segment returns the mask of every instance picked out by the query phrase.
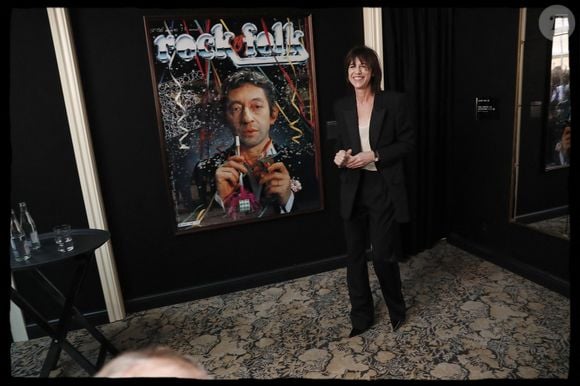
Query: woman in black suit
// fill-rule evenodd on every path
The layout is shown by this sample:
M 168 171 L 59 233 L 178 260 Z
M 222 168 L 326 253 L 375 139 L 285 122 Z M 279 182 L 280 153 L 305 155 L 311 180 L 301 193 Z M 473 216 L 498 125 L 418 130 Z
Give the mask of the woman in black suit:
M 348 82 L 353 86 L 353 93 L 337 101 L 334 106 L 335 117 L 337 122 L 337 150 L 333 161 L 340 169 L 341 215 L 344 220 L 348 256 L 347 279 L 351 308 L 350 314 L 352 326 L 351 337 L 360 334 L 372 326 L 374 319 L 374 305 L 370 289 L 366 258 L 367 234 L 370 239 L 373 263 L 389 313 L 393 331 L 399 328 L 406 318 L 406 307 L 401 288 L 401 280 L 398 262 L 402 257 L 398 223 L 409 221 L 409 216 L 403 166 L 403 158 L 414 148 L 414 131 L 408 117 L 404 94 L 381 91 L 380 86 L 382 74 L 376 52 L 363 45 L 350 50 L 345 59 L 345 69 Z

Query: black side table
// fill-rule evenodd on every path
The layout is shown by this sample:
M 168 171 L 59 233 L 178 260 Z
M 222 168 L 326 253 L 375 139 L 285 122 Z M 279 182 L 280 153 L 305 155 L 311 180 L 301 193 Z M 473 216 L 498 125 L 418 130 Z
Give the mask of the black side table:
M 75 306 L 75 304 L 91 261 L 94 256 L 94 251 L 108 241 L 110 236 L 108 231 L 93 229 L 73 229 L 72 234 L 74 249 L 68 252 L 58 252 L 54 239 L 54 233 L 46 233 L 39 236 L 41 243 L 41 248 L 33 252 L 29 260 L 22 262 L 17 262 L 10 256 L 11 271 L 17 271 L 30 270 L 42 291 L 56 302 L 62 309 L 56 328 L 51 327 L 46 318 L 17 291 L 11 286 L 10 299 L 26 313 L 53 339 L 39 377 L 48 377 L 50 371 L 56 367 L 62 348 L 88 373 L 93 376 L 105 361 L 107 352 L 113 355 L 117 355 L 118 351 L 102 334 L 98 329 L 89 322 Z M 101 344 L 96 364 L 93 364 L 83 355 L 66 339 L 73 317 Z M 55 264 L 72 260 L 77 264 L 67 294 L 62 294 L 38 268 L 51 264 Z

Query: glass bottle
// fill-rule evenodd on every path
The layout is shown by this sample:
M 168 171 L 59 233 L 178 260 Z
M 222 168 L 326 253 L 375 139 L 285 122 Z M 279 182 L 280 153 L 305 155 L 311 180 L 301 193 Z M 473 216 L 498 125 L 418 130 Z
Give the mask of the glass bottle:
M 27 261 L 30 257 L 30 249 L 26 242 L 26 237 L 16 216 L 13 209 L 11 209 L 10 237 L 11 253 L 16 261 Z
M 20 224 L 25 234 L 26 240 L 31 250 L 36 250 L 40 248 L 40 243 L 36 226 L 34 221 L 28 210 L 25 202 L 19 202 L 20 210 Z

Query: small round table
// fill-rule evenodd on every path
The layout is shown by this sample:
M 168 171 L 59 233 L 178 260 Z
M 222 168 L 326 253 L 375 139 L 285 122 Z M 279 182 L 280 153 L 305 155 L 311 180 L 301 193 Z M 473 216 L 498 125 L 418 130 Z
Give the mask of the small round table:
M 89 322 L 75 306 L 79 294 L 90 263 L 94 255 L 94 251 L 109 240 L 110 235 L 107 231 L 95 229 L 72 229 L 71 234 L 73 239 L 74 249 L 68 252 L 58 252 L 53 233 L 46 233 L 39 235 L 41 248 L 34 251 L 28 260 L 19 262 L 10 257 L 11 271 L 19 271 L 30 270 L 42 291 L 59 305 L 62 309 L 56 328 L 52 327 L 46 318 L 19 293 L 15 288 L 11 287 L 10 298 L 53 339 L 39 377 L 48 377 L 50 371 L 54 369 L 58 361 L 62 348 L 66 351 L 81 367 L 91 375 L 94 375 L 104 362 L 107 352 L 113 355 L 117 355 L 118 351 L 102 334 L 98 329 Z M 66 338 L 74 317 L 101 345 L 96 364 L 93 364 L 72 345 Z M 57 264 L 65 261 L 75 261 L 76 267 L 66 296 L 58 290 L 54 285 L 38 268 L 51 264 Z

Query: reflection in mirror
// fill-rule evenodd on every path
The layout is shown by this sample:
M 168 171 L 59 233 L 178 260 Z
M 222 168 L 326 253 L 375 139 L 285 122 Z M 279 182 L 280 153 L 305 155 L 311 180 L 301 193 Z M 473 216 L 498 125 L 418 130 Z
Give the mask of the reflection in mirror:
M 569 29 L 567 16 L 555 15 L 550 19 L 553 23 L 553 36 L 547 35 L 538 28 L 538 21 L 542 17 L 542 8 L 522 8 L 520 14 L 518 65 L 516 84 L 516 104 L 513 148 L 512 183 L 510 210 L 510 215 L 513 222 L 527 227 L 569 241 L 570 234 L 568 200 L 568 183 L 571 125 L 570 100 L 570 75 L 568 37 L 575 27 L 573 18 Z
M 571 122 L 570 99 L 570 79 L 569 56 L 569 25 L 567 15 L 555 15 L 554 18 L 550 73 L 549 103 L 548 106 L 546 152 L 545 165 L 546 170 L 569 166 L 571 143 Z
M 570 232 L 569 215 L 565 215 L 538 221 L 527 224 L 529 226 L 540 231 L 550 234 L 554 236 L 559 237 L 566 239 L 570 239 Z

